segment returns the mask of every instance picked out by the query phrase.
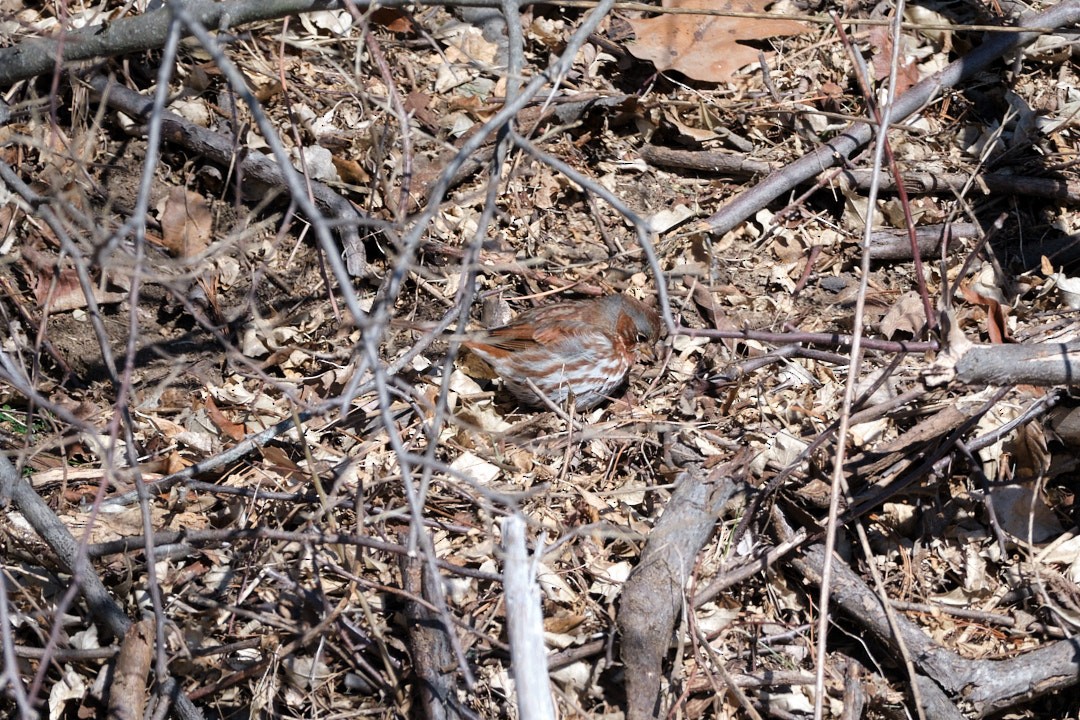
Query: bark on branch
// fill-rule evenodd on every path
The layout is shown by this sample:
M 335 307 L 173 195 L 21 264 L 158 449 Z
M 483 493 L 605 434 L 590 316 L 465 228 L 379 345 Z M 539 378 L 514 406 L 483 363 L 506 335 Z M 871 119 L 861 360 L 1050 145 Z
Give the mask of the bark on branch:
M 1004 660 L 967 659 L 939 647 L 919 627 L 900 616 L 898 627 L 916 668 L 925 675 L 919 678 L 920 685 L 932 682 L 971 713 L 970 717 L 984 717 L 997 714 L 1037 697 L 1075 686 L 1080 675 L 1080 639 L 1072 638 L 1047 644 L 1035 650 Z M 879 598 L 844 562 L 835 562 L 832 595 L 839 607 L 874 637 L 895 650 L 897 646 Z M 814 545 L 792 560 L 792 565 L 809 580 L 819 583 L 824 557 L 823 546 Z M 928 711 L 928 717 L 942 717 Z
M 622 640 L 621 657 L 625 666 L 627 703 L 627 717 L 631 720 L 664 717 L 660 699 L 663 660 L 666 656 L 677 621 L 685 607 L 684 590 L 699 551 L 711 535 L 722 510 L 735 491 L 736 483 L 732 476 L 743 463 L 738 457 L 733 461 L 714 470 L 705 478 L 700 467 L 681 473 L 679 483 L 658 523 L 651 532 L 640 560 L 621 591 L 617 620 Z
M 170 13 L 162 9 L 104 24 L 88 26 L 75 31 L 53 36 L 32 38 L 11 47 L 0 49 L 0 87 L 6 87 L 18 81 L 54 71 L 61 63 L 115 56 L 161 47 L 167 35 Z M 234 0 L 230 2 L 218 2 L 214 0 L 184 0 L 191 15 L 206 27 L 222 30 L 231 29 L 249 23 L 315 11 L 341 9 L 345 4 L 339 0 Z M 398 7 L 417 4 L 500 7 L 500 0 L 423 0 L 419 3 L 402 0 L 379 0 L 380 7 Z M 370 0 L 356 0 L 355 5 L 361 8 L 370 7 Z

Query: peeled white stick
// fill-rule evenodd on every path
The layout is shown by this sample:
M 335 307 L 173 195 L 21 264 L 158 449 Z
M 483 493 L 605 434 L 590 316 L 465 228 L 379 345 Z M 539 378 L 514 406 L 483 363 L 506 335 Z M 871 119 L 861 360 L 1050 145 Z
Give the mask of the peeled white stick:
M 511 655 L 511 671 L 517 695 L 520 720 L 554 720 L 555 715 L 548 675 L 540 590 L 536 580 L 536 570 L 541 551 L 539 546 L 531 559 L 527 551 L 525 533 L 526 522 L 518 512 L 502 520 L 504 560 L 503 579 L 508 632 Z

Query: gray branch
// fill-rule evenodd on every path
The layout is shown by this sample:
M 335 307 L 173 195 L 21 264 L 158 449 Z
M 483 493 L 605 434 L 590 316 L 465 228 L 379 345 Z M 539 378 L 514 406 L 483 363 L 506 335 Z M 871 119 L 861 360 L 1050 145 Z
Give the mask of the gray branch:
M 18 509 L 34 529 L 56 554 L 59 560 L 72 572 L 86 603 L 95 619 L 116 637 L 123 638 L 133 623 L 94 571 L 72 534 L 37 493 L 27 479 L 22 477 L 6 455 L 0 453 L 0 497 L 9 494 Z M 204 716 L 180 688 L 176 680 L 170 677 L 159 678 L 164 696 L 173 698 L 176 715 L 184 720 L 201 720 Z
M 19 81 L 54 71 L 60 63 L 115 56 L 162 47 L 167 36 L 170 14 L 159 9 L 145 14 L 122 19 L 109 23 L 90 26 L 61 35 L 33 38 L 0 50 L 0 87 L 5 87 Z M 204 26 L 220 30 L 233 28 L 249 23 L 315 11 L 341 9 L 345 4 L 340 0 L 235 0 L 231 2 L 217 2 L 213 0 L 184 0 L 187 11 Z M 416 4 L 499 7 L 499 0 L 424 0 L 418 3 L 401 0 L 380 0 L 381 7 L 399 7 Z M 371 4 L 370 0 L 355 0 L 355 6 L 366 8 Z
M 996 385 L 1003 386 L 1024 384 L 1037 386 L 1080 385 L 1080 342 L 1064 344 L 1009 345 L 977 345 L 970 348 L 958 359 L 956 366 L 956 379 L 964 383 L 974 385 Z

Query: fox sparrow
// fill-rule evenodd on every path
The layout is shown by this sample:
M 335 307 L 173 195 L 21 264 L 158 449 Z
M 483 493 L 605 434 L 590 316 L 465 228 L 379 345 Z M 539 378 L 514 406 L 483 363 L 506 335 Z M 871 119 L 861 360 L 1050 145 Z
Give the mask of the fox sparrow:
M 531 309 L 522 313 L 507 325 L 491 329 L 480 336 L 462 343 L 488 364 L 504 379 L 505 387 L 520 401 L 529 405 L 543 405 L 533 385 L 545 398 L 562 405 L 572 393 L 577 410 L 593 408 L 622 382 L 635 359 L 634 348 L 638 342 L 655 343 L 660 333 L 660 320 L 656 312 L 638 300 L 621 293 L 595 299 L 568 302 Z

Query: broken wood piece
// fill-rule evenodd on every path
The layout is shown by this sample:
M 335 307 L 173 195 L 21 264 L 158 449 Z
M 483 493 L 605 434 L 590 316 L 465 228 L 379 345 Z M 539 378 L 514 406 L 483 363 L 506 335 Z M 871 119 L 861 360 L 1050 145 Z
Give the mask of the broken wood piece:
M 503 580 L 508 634 L 512 661 L 511 668 L 517 699 L 519 717 L 523 720 L 552 720 L 556 717 L 548 673 L 540 589 L 536 575 L 538 556 L 530 556 L 526 548 L 525 519 L 518 512 L 505 518 L 501 524 L 503 538 L 504 558 Z
M 744 464 L 739 455 L 730 462 L 716 467 L 706 476 L 699 466 L 680 473 L 677 486 L 660 520 L 651 532 L 638 564 L 628 578 L 621 592 L 616 621 L 621 635 L 621 656 L 625 669 L 628 720 L 640 720 L 663 717 L 665 713 L 659 705 L 663 666 L 678 619 L 687 603 L 684 597 L 686 583 L 699 551 L 711 535 L 724 507 L 736 490 L 735 475 Z
M 958 240 L 978 238 L 981 233 L 979 226 L 974 223 L 954 223 L 950 225 L 939 224 L 916 227 L 916 240 L 921 258 L 926 258 L 940 254 L 940 246 L 945 233 L 948 233 L 950 250 Z M 903 229 L 876 230 L 871 234 L 869 250 L 871 260 L 878 261 L 907 261 L 913 258 L 911 243 L 907 231 Z
M 974 345 L 965 351 L 956 363 L 956 379 L 963 383 L 975 385 L 1025 385 L 1046 386 L 1065 385 L 1080 386 L 1080 342 L 1058 344 L 1012 345 Z
M 457 711 L 455 695 L 457 682 L 454 671 L 456 666 L 453 650 L 447 635 L 447 629 L 429 603 L 420 600 L 430 598 L 433 592 L 442 592 L 439 578 L 432 579 L 426 563 L 418 557 L 403 555 L 398 558 L 404 589 L 413 599 L 406 600 L 404 608 L 409 650 L 415 679 L 413 684 L 414 698 L 421 716 L 433 720 L 455 720 L 462 717 Z

